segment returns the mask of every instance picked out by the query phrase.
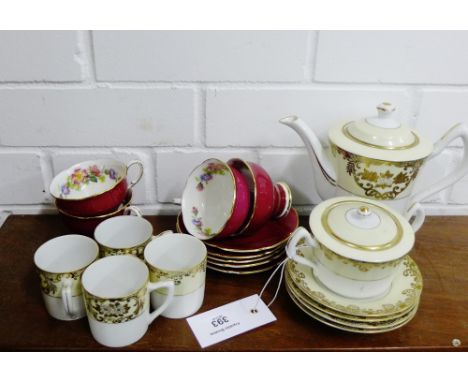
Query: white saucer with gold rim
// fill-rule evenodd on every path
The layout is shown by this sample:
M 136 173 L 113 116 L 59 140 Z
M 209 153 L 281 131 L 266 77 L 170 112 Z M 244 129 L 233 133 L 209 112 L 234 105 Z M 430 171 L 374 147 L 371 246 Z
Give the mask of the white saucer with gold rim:
M 299 264 L 294 261 L 289 260 L 286 268 L 294 283 L 308 298 L 335 311 L 350 315 L 364 317 L 384 317 L 407 311 L 413 307 L 419 299 L 423 285 L 422 276 L 415 262 L 407 255 L 399 265 L 390 288 L 386 294 L 380 297 L 365 299 L 354 299 L 342 296 L 335 293 L 326 287 L 314 277 L 312 269 L 307 266 Z M 306 258 L 312 255 L 313 248 L 304 247 L 298 251 Z
M 381 319 L 371 321 L 367 321 L 360 318 L 351 316 L 344 318 L 336 315 L 331 311 L 326 312 L 317 308 L 313 301 L 308 299 L 294 284 L 289 275 L 285 275 L 285 283 L 288 294 L 295 299 L 294 303 L 301 305 L 306 310 L 316 316 L 323 318 L 323 319 L 336 324 L 352 328 L 361 329 L 368 329 L 375 330 L 392 328 L 408 321 L 410 317 L 414 316 L 418 307 L 418 303 L 402 315 L 386 317 Z
M 367 334 L 376 334 L 383 333 L 395 330 L 400 328 L 405 325 L 411 320 L 413 319 L 416 313 L 416 309 L 408 316 L 406 320 L 397 324 L 396 325 L 384 328 L 368 329 L 361 328 L 348 326 L 333 322 L 322 317 L 314 313 L 307 309 L 291 294 L 288 289 L 288 293 L 292 301 L 305 313 L 316 320 L 328 326 L 345 331 L 354 333 Z

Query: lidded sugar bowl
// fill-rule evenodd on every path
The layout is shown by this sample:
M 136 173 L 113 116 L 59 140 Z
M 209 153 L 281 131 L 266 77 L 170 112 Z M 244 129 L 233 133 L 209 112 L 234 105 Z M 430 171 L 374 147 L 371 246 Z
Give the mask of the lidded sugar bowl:
M 414 230 L 403 216 L 382 203 L 358 197 L 336 197 L 321 203 L 314 208 L 309 219 L 312 235 L 303 227 L 297 228 L 290 238 L 286 247 L 286 251 L 289 258 L 299 263 L 310 267 L 315 277 L 331 290 L 346 297 L 355 298 L 369 298 L 382 295 L 388 291 L 399 265 L 412 248 L 415 240 Z M 302 246 L 313 247 L 313 256 L 309 258 L 301 257 L 299 250 Z

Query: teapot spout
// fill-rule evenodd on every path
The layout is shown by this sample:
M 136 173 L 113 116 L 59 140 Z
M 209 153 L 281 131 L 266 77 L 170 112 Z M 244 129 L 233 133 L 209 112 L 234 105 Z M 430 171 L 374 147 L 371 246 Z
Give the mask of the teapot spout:
M 292 128 L 300 136 L 306 147 L 314 171 L 315 183 L 318 193 L 323 200 L 325 200 L 335 195 L 336 179 L 336 173 L 330 158 L 327 154 L 327 149 L 323 147 L 320 141 L 314 132 L 307 125 L 303 120 L 296 116 L 289 116 L 279 120 L 279 122 Z

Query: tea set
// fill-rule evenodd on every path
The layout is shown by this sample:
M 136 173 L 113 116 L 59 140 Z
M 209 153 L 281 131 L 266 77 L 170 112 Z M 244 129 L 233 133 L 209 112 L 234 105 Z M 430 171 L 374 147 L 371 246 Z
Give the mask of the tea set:
M 282 118 L 280 122 L 293 128 L 304 141 L 312 163 L 316 187 L 323 201 L 312 210 L 309 219 L 310 232 L 299 224 L 298 212 L 292 207 L 292 193 L 287 183 L 272 181 L 267 171 L 258 164 L 235 157 L 226 162 L 214 158 L 208 159 L 193 169 L 187 179 L 181 198 L 181 211 L 176 220 L 176 233 L 167 230 L 154 236 L 152 225 L 132 203 L 132 188 L 143 176 L 143 165 L 139 160 L 126 164 L 114 159 L 100 159 L 79 163 L 58 174 L 49 186 L 59 213 L 73 234 L 57 237 L 39 246 L 33 258 L 39 274 L 45 307 L 51 316 L 60 320 L 73 320 L 87 317 L 92 335 L 100 344 L 113 347 L 126 346 L 139 340 L 158 315 L 173 319 L 189 317 L 198 311 L 203 304 L 207 268 L 227 274 L 244 275 L 270 271 L 286 262 L 284 278 L 288 295 L 301 310 L 318 321 L 341 330 L 369 334 L 394 330 L 408 323 L 416 314 L 422 290 L 422 277 L 417 265 L 409 255 L 414 245 L 416 231 L 423 225 L 425 214 L 419 202 L 455 182 L 468 172 L 468 127 L 458 123 L 434 145 L 419 133 L 393 119 L 394 106 L 386 101 L 377 106 L 377 115 L 337 126 L 329 131 L 330 149 L 323 147 L 316 135 L 296 116 Z M 461 166 L 444 179 L 419 193 L 411 194 L 414 182 L 423 163 L 439 154 L 455 138 L 463 138 L 465 152 Z M 138 170 L 133 180 L 126 179 L 132 166 Z

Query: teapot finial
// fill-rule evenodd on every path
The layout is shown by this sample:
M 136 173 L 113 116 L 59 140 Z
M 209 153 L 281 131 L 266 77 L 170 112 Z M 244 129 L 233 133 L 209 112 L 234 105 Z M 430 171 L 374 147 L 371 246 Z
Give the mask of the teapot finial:
M 393 115 L 395 110 L 396 110 L 396 106 L 390 102 L 386 101 L 381 103 L 376 107 L 379 115 L 375 116 L 366 118 L 367 122 L 374 126 L 382 128 L 397 128 L 401 126 L 399 122 L 394 119 Z

